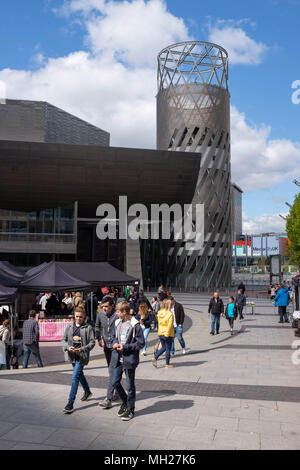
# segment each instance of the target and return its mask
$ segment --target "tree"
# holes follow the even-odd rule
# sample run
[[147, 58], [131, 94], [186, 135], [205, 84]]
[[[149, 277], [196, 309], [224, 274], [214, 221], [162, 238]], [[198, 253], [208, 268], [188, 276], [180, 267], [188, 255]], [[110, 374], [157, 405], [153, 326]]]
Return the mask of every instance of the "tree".
[[289, 214], [287, 217], [286, 225], [286, 229], [287, 235], [290, 241], [288, 252], [290, 256], [290, 262], [295, 265], [300, 269], [300, 192], [295, 198], [294, 204], [290, 210]]

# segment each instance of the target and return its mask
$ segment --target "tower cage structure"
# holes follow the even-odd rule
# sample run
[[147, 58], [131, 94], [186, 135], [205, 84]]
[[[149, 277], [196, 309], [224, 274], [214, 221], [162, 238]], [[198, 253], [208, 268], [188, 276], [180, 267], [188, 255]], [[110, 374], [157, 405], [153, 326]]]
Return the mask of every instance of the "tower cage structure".
[[163, 150], [194, 152], [199, 154], [200, 170], [192, 204], [204, 204], [204, 242], [201, 249], [187, 252], [181, 240], [171, 242], [167, 263], [166, 280], [169, 285], [187, 288], [206, 289], [225, 287], [231, 285], [231, 263], [232, 251], [231, 228], [231, 179], [230, 156], [230, 97], [228, 89], [228, 55], [225, 49], [213, 43], [192, 41], [174, 44], [160, 51], [158, 58], [157, 131], [157, 148]]

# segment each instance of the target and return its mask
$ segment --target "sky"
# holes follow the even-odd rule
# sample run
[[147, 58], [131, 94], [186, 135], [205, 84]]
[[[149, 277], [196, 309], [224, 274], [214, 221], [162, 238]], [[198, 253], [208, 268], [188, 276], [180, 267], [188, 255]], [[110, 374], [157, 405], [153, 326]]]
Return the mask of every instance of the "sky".
[[298, 188], [293, 182], [294, 178], [300, 180], [300, 65], [299, 48], [300, 0], [254, 0], [245, 2], [217, 0], [211, 2], [199, 0], [134, 0], [128, 1], [98, 0], [0, 0], [1, 23], [0, 34], [0, 98], [43, 100], [68, 111], [110, 132], [112, 146], [151, 148], [156, 147], [156, 77], [157, 53], [168, 45], [187, 40], [209, 41], [221, 45], [229, 53], [229, 87], [231, 99], [231, 138], [232, 180], [243, 189], [243, 232], [250, 234], [264, 232], [284, 232], [285, 222], [277, 214], [288, 214], [287, 202], [292, 204]]

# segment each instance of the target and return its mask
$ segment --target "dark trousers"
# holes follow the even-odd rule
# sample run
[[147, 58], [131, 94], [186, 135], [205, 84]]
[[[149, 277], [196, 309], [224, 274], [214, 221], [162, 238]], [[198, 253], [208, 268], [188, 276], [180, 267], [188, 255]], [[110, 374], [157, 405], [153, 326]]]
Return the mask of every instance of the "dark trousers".
[[170, 359], [171, 348], [173, 340], [173, 337], [171, 337], [159, 336], [160, 341], [162, 346], [162, 348], [157, 351], [155, 355], [155, 357], [156, 361], [159, 357], [161, 355], [165, 352], [166, 365], [169, 365]]
[[109, 375], [109, 379], [107, 389], [106, 399], [111, 401], [113, 397], [114, 388], [112, 384], [112, 374], [113, 368], [112, 359], [111, 361], [113, 349], [105, 347], [104, 345], [104, 352], [106, 359], [108, 367]]
[[243, 310], [243, 305], [237, 305], [238, 312], [240, 320], [242, 317], [243, 319], [243, 312], [242, 314]]
[[23, 345], [24, 351], [23, 364], [23, 368], [27, 368], [30, 355], [32, 353], [37, 363], [38, 367], [43, 367], [38, 344], [34, 343], [32, 344], [25, 344]]
[[229, 325], [231, 329], [233, 329], [234, 321], [234, 317], [230, 317], [232, 318], [228, 318]]
[[286, 310], [286, 306], [279, 306], [278, 308], [278, 312], [280, 316], [280, 322], [283, 322], [284, 319], [287, 323], [288, 322], [288, 318]]
[[[130, 369], [123, 369], [123, 366], [120, 362], [112, 371], [112, 386], [117, 392], [119, 396], [122, 401], [130, 410], [134, 411], [135, 407], [136, 394], [135, 379], [135, 374], [136, 368]], [[126, 384], [127, 394], [125, 391], [121, 383], [123, 372], [125, 370], [126, 380]]]

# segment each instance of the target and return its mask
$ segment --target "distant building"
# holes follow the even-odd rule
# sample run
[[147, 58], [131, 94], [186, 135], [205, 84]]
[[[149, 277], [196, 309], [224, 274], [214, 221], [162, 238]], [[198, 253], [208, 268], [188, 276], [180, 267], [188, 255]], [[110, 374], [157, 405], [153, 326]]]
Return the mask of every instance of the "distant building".
[[232, 183], [232, 227], [233, 239], [234, 239], [238, 240], [240, 236], [241, 236], [243, 232], [242, 229], [242, 196], [243, 192], [241, 188], [234, 183]]
[[0, 140], [8, 140], [47, 143], [57, 143], [79, 145], [92, 145], [109, 146], [111, 134], [69, 113], [46, 102], [39, 101], [17, 100], [7, 99], [4, 103], [0, 104]]

